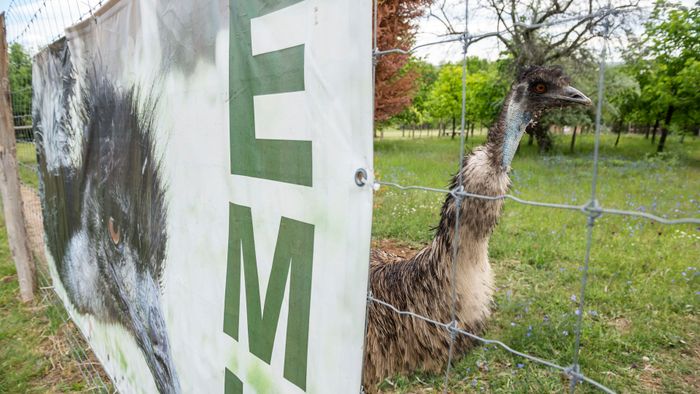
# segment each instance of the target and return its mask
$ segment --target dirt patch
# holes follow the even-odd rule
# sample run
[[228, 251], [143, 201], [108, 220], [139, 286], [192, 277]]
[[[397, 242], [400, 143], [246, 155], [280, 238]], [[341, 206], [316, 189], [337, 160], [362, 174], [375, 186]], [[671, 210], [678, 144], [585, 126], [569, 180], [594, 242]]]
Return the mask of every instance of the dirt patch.
[[43, 219], [41, 207], [41, 202], [38, 193], [32, 188], [23, 184], [21, 186], [22, 206], [29, 240], [30, 248], [34, 255], [43, 260], [44, 252], [43, 223]]
[[[112, 391], [111, 382], [88, 345], [73, 322], [69, 320], [61, 302], [51, 287], [49, 275], [47, 271], [45, 257], [43, 220], [40, 197], [34, 188], [21, 184], [22, 205], [30, 249], [37, 260], [38, 269], [41, 273], [41, 300], [36, 307], [31, 308], [31, 312], [44, 316], [36, 321], [45, 327], [34, 327], [41, 330], [38, 350], [50, 365], [36, 388], [42, 391], [51, 392], [80, 391], [97, 392]], [[59, 308], [58, 312], [66, 319], [52, 333], [46, 328], [50, 325], [47, 316], [50, 308]]]
[[386, 252], [393, 254], [405, 259], [412, 257], [420, 250], [419, 248], [405, 244], [395, 240], [389, 239], [385, 239], [381, 240], [373, 240], [371, 246], [372, 249], [379, 249]]
[[645, 387], [647, 391], [652, 392], [663, 392], [663, 386], [661, 376], [660, 377], [661, 370], [653, 366], [649, 359], [645, 356], [642, 360], [642, 370], [639, 378], [641, 383]]
[[617, 331], [621, 334], [625, 334], [629, 332], [630, 331], [631, 323], [628, 319], [620, 317], [613, 320], [609, 323], [612, 326], [617, 329]]
[[[687, 384], [695, 389], [695, 392], [700, 393], [700, 377], [697, 373], [690, 375], [685, 375], [683, 378]], [[695, 344], [690, 351], [692, 359], [694, 362], [694, 364], [700, 368], [700, 344]]]

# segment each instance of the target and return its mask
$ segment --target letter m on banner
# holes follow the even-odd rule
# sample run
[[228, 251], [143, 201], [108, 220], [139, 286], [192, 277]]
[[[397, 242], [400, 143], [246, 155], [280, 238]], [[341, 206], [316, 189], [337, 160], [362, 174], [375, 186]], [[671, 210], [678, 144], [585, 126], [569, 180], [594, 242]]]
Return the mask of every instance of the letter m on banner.
[[[284, 363], [284, 377], [302, 389], [306, 387], [306, 380], [313, 251], [314, 225], [309, 224], [282, 217], [280, 223], [274, 255], [263, 307], [260, 298], [260, 287], [251, 210], [247, 207], [230, 203], [229, 212], [229, 244], [224, 313], [224, 332], [239, 341], [240, 302], [242, 270], [245, 287], [245, 297], [247, 316], [249, 351], [268, 364], [270, 362], [287, 280], [289, 276], [289, 304]], [[226, 392], [236, 392], [242, 384], [227, 370]]]

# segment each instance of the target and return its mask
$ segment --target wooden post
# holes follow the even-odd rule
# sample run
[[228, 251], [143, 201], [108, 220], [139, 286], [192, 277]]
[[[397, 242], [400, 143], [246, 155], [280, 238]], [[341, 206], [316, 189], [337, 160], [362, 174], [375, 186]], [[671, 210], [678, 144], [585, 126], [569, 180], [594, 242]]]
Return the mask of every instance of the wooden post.
[[35, 267], [30, 252], [23, 213], [16, 155], [16, 145], [8, 75], [8, 48], [6, 38], [5, 13], [0, 13], [0, 136], [0, 193], [2, 198], [5, 220], [10, 248], [16, 267], [22, 301], [27, 302], [32, 301], [34, 297], [35, 279]]

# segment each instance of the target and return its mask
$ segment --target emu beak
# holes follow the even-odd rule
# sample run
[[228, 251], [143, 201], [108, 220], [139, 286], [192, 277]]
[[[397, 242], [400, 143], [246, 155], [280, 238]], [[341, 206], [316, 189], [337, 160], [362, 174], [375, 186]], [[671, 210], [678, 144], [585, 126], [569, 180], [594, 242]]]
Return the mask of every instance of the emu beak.
[[119, 289], [119, 294], [126, 306], [129, 321], [123, 323], [131, 325], [131, 330], [153, 376], [156, 387], [160, 393], [177, 394], [181, 392], [178, 378], [171, 355], [166, 326], [161, 307], [159, 286], [152, 276], [147, 272], [137, 273], [134, 286], [137, 290], [130, 292], [122, 285]]
[[587, 106], [592, 104], [591, 99], [586, 96], [581, 92], [577, 89], [571, 86], [566, 86], [560, 94], [555, 95], [555, 98], [560, 100], [567, 101], [572, 103], [581, 104]]
[[156, 385], [160, 393], [180, 393], [180, 389], [178, 380], [171, 355], [165, 323], [161, 311], [160, 306], [157, 304], [149, 306], [147, 313], [148, 317], [147, 334], [148, 339], [151, 345], [151, 352], [144, 348], [143, 350], [152, 371]]

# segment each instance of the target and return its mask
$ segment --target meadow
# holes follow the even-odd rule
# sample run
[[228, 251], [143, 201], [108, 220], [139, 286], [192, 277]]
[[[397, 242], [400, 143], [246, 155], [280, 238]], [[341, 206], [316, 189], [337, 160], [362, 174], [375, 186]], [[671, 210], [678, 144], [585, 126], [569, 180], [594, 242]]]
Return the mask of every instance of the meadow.
[[[619, 392], [700, 392], [700, 316], [700, 227], [691, 225], [664, 226], [644, 219], [605, 215], [596, 221], [585, 310], [581, 357], [582, 372]], [[585, 217], [582, 213], [525, 206], [507, 200], [502, 218], [491, 240], [490, 254], [496, 274], [495, 310], [484, 337], [501, 340], [515, 349], [567, 366], [571, 364], [585, 240]], [[30, 305], [21, 305], [3, 222], [0, 226], [0, 344], [0, 392], [82, 391], [86, 388], [62, 331], [62, 309], [40, 300]], [[677, 138], [670, 138], [668, 152], [658, 156], [649, 141], [639, 136], [623, 136], [619, 146], [614, 148], [614, 135], [602, 136], [598, 199], [603, 206], [654, 213], [669, 217], [700, 217], [700, 140], [687, 137], [682, 145]], [[568, 153], [568, 140], [557, 141], [558, 151], [542, 156], [524, 141], [514, 162], [512, 194], [525, 199], [578, 205], [586, 203], [590, 197], [593, 139], [589, 134], [578, 139], [575, 154]], [[558, 372], [530, 362], [492, 346], [480, 346], [456, 362], [450, 378], [450, 392], [565, 392], [569, 381]], [[387, 139], [375, 142], [375, 170], [380, 180], [404, 184], [445, 188], [458, 163], [459, 141], [446, 138], [401, 139], [397, 133], [386, 133]], [[403, 191], [383, 186], [374, 195], [373, 244], [409, 255], [430, 241], [444, 195], [420, 191]], [[381, 384], [385, 391], [399, 393], [441, 391], [444, 376], [419, 373], [394, 377]], [[20, 143], [17, 156], [22, 164], [35, 165], [33, 145]], [[23, 183], [37, 186], [36, 174], [27, 167], [19, 167]], [[483, 134], [467, 142], [467, 150], [484, 142]], [[582, 384], [578, 392], [596, 392], [591, 386]]]
[[[2, 212], [0, 212], [0, 393], [86, 392], [94, 389], [94, 385], [88, 382], [81, 371], [86, 367], [80, 363], [85, 357], [84, 342], [76, 343], [76, 339], [79, 335], [72, 323], [66, 321], [67, 315], [62, 306], [57, 303], [43, 277], [39, 278], [41, 290], [36, 293], [35, 301], [27, 304], [20, 303], [19, 291], [15, 267], [8, 247], [6, 227]], [[17, 149], [21, 182], [34, 188], [38, 188], [37, 174], [32, 168], [36, 163], [36, 155], [33, 144], [18, 142]], [[35, 255], [35, 260], [41, 267], [41, 261]]]
[[[587, 290], [580, 361], [583, 373], [619, 392], [700, 392], [700, 346], [700, 227], [696, 225], [663, 225], [640, 218], [604, 215], [596, 221]], [[569, 367], [572, 363], [574, 332], [585, 249], [586, 217], [579, 212], [527, 206], [507, 200], [502, 218], [491, 239], [490, 254], [496, 277], [494, 313], [483, 336], [503, 341], [515, 349]], [[700, 140], [671, 138], [666, 153], [655, 154], [655, 146], [641, 136], [624, 135], [618, 147], [614, 147], [614, 135], [602, 135], [597, 199], [605, 207], [652, 213], [666, 217], [700, 217]], [[557, 140], [558, 151], [542, 156], [524, 141], [513, 163], [511, 194], [524, 199], [577, 205], [586, 204], [591, 195], [593, 136], [579, 136], [574, 154], [569, 152], [568, 137]], [[479, 346], [455, 364], [449, 383], [451, 392], [565, 392], [569, 381], [558, 372], [530, 362], [492, 346]], [[382, 186], [374, 196], [373, 245], [408, 254], [428, 243], [432, 236], [445, 195], [422, 191], [408, 191]], [[445, 188], [458, 167], [459, 141], [444, 138], [390, 139], [375, 142], [375, 169], [381, 181]], [[419, 373], [391, 378], [381, 385], [388, 392], [417, 392], [441, 390], [444, 376]], [[467, 150], [482, 143], [483, 135], [467, 141]], [[596, 392], [590, 385], [582, 384], [578, 392]]]

